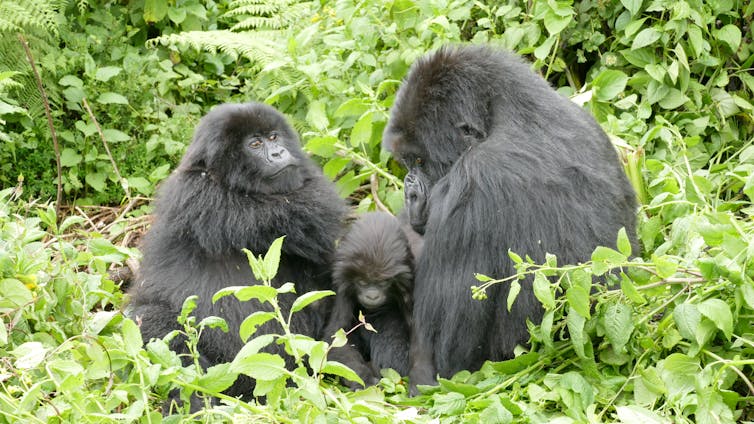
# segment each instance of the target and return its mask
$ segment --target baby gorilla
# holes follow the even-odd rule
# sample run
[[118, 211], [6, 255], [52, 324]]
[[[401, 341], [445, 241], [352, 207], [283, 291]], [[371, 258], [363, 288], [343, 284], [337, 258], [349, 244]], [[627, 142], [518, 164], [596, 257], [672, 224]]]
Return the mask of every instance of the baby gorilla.
[[[414, 258], [420, 248], [421, 238], [398, 219], [387, 213], [373, 212], [365, 214], [355, 222], [336, 250], [333, 273], [334, 284], [337, 294], [333, 311], [324, 334], [333, 335], [340, 327], [347, 331], [356, 325], [359, 311], [363, 311], [366, 321], [376, 329], [376, 333], [361, 328], [349, 335], [349, 344], [331, 351], [330, 358], [345, 364], [355, 371], [367, 385], [373, 385], [379, 380], [379, 369], [392, 368], [404, 376], [409, 370], [408, 351], [411, 323]], [[348, 385], [353, 389], [357, 387], [354, 382]]]

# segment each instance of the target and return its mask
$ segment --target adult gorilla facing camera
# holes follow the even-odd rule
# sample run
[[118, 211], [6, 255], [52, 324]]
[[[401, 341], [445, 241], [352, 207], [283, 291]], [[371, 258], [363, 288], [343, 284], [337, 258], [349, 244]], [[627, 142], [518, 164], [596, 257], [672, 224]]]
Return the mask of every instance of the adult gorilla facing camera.
[[[155, 207], [155, 220], [142, 245], [143, 257], [138, 281], [130, 291], [133, 315], [141, 322], [141, 331], [146, 341], [180, 328], [176, 320], [185, 299], [193, 294], [199, 297], [194, 314], [198, 319], [213, 315], [225, 318], [229, 327], [229, 335], [213, 328], [204, 330], [199, 341], [200, 362], [204, 367], [232, 360], [243, 345], [238, 333], [240, 324], [251, 313], [267, 308], [256, 301], [240, 302], [232, 297], [224, 297], [214, 304], [211, 300], [214, 293], [226, 286], [254, 284], [254, 278], [242, 249], [246, 248], [257, 254], [265, 252], [276, 238], [285, 235], [279, 270], [272, 285], [278, 286], [285, 282], [295, 282], [298, 293], [331, 288], [331, 265], [336, 238], [340, 236], [347, 208], [331, 184], [312, 161], [302, 152], [297, 135], [280, 113], [270, 106], [258, 103], [218, 105], [200, 121], [191, 144], [177, 169], [160, 187]], [[328, 308], [315, 304], [294, 315], [292, 330], [315, 338], [321, 337], [329, 312]], [[251, 379], [242, 377], [226, 392], [231, 395], [251, 395], [254, 386]], [[280, 333], [279, 326], [271, 321], [259, 327], [258, 333]], [[180, 353], [187, 353], [184, 338], [175, 338], [170, 348]], [[296, 295], [288, 295], [278, 298], [286, 314]], [[282, 347], [273, 344], [268, 349], [282, 354]]]
[[397, 94], [382, 143], [409, 172], [406, 178], [406, 205], [413, 227], [424, 234], [424, 249], [416, 268], [410, 380], [414, 394], [416, 384], [434, 384], [436, 374], [446, 378], [461, 370], [477, 370], [485, 360], [502, 360], [512, 357], [515, 345], [528, 341], [527, 319], [538, 322], [543, 313], [530, 284], [524, 284], [510, 312], [505, 306], [509, 285], [494, 285], [488, 292], [489, 301], [472, 300], [470, 286], [475, 285], [474, 272], [500, 278], [516, 273], [507, 250], [544, 262], [546, 252], [556, 254], [560, 263], [586, 262], [596, 246], [614, 246], [619, 229], [623, 226], [632, 238], [635, 231], [636, 196], [605, 133], [586, 111], [559, 94], [515, 55], [485, 46], [456, 46], [443, 48], [415, 62]]

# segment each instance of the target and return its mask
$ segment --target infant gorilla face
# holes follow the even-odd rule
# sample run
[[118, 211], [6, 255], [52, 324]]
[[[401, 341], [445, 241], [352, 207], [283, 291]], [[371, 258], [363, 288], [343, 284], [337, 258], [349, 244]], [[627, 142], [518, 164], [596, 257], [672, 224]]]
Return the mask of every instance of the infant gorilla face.
[[370, 311], [380, 308], [387, 303], [390, 297], [389, 290], [392, 284], [392, 281], [370, 281], [362, 280], [355, 283], [357, 301], [361, 306]]

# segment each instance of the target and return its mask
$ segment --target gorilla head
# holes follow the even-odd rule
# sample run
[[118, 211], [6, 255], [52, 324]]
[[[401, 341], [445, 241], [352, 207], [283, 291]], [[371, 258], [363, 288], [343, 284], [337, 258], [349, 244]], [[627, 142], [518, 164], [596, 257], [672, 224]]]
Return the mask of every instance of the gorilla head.
[[308, 160], [300, 148], [300, 143], [296, 134], [281, 114], [271, 107], [260, 103], [242, 104], [226, 104], [216, 107], [202, 119], [196, 131], [203, 138], [196, 138], [187, 151], [182, 166], [188, 169], [205, 171], [219, 182], [230, 190], [246, 193], [282, 193], [294, 191], [302, 187], [305, 176], [304, 170], [298, 165]]

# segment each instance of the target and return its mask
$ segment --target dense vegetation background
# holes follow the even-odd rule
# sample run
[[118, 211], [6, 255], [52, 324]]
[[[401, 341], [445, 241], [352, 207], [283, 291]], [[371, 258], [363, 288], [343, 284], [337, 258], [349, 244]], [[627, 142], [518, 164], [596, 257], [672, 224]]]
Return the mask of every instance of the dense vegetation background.
[[[492, 5], [466, 0], [295, 1], [291, 0], [143, 0], [129, 1], [1, 0], [0, 5], [0, 187], [0, 394], [0, 422], [311, 422], [537, 422], [754, 422], [754, 191], [753, 52], [751, 24], [754, 2], [739, 0], [505, 1]], [[137, 325], [122, 315], [123, 289], [107, 274], [111, 266], [139, 256], [133, 242], [148, 223], [148, 199], [181, 156], [201, 115], [220, 102], [262, 100], [285, 112], [302, 135], [305, 146], [358, 209], [401, 209], [403, 173], [380, 147], [381, 134], [399, 82], [415, 58], [447, 42], [493, 43], [524, 54], [553, 86], [591, 111], [618, 146], [641, 201], [639, 237], [644, 251], [636, 258], [622, 237], [616, 250], [599, 248], [587, 264], [532, 264], [512, 253], [521, 273], [503, 281], [479, 275], [478, 299], [489, 284], [518, 284], [519, 277], [534, 273], [534, 289], [547, 311], [541, 326], [531, 325], [533, 348], [510, 361], [486, 364], [478, 373], [463, 372], [417, 398], [407, 399], [405, 381], [388, 371], [380, 386], [356, 393], [342, 391], [320, 373], [349, 374], [324, 358], [329, 345], [284, 334], [280, 338], [301, 361], [293, 373], [282, 369], [279, 358], [257, 352], [255, 337], [235, 362], [203, 371], [183, 367], [160, 340], [143, 348]], [[258, 378], [266, 405], [225, 400], [225, 405], [163, 418], [158, 409], [170, 388], [217, 394], [240, 372]], [[216, 320], [194, 323], [188, 302], [182, 320], [193, 340], [205, 325], [222, 325]], [[611, 270], [612, 290], [591, 286], [592, 277]], [[274, 269], [274, 248], [265, 268]]]

